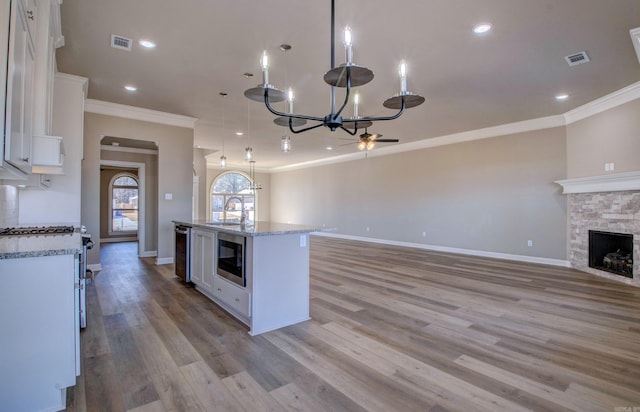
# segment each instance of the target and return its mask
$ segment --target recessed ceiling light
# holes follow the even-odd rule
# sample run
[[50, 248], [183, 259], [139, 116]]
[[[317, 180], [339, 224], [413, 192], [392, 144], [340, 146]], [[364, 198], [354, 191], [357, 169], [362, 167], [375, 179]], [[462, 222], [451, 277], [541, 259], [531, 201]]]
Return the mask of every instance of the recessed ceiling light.
[[234, 133], [238, 136], [242, 136], [245, 134], [241, 131], [238, 131]]
[[332, 146], [328, 146], [327, 145], [326, 150], [331, 150], [334, 148]]
[[482, 23], [475, 26], [474, 25], [473, 32], [476, 34], [483, 34], [489, 32], [492, 28], [492, 24], [488, 23]]
[[561, 100], [559, 101], [565, 100], [569, 98], [569, 95], [567, 94], [559, 94], [555, 96], [556, 101], [557, 100]]
[[137, 91], [137, 87], [131, 85], [127, 85], [123, 87], [128, 91], [132, 92]]
[[146, 48], [155, 48], [156, 46], [156, 44], [150, 41], [146, 40], [140, 40], [139, 43], [142, 46]]

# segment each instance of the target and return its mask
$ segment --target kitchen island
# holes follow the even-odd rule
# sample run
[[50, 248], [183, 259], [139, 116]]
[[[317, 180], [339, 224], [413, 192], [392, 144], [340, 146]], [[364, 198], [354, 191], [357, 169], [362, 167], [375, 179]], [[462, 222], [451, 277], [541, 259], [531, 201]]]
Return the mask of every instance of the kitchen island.
[[[309, 314], [309, 233], [320, 230], [316, 227], [257, 221], [246, 225], [217, 222], [175, 220], [174, 224], [190, 227], [190, 280], [198, 290], [248, 326], [250, 335], [256, 335], [310, 319]], [[233, 258], [244, 275], [232, 276], [224, 266], [231, 257], [225, 255], [231, 252], [228, 244], [236, 245]]]

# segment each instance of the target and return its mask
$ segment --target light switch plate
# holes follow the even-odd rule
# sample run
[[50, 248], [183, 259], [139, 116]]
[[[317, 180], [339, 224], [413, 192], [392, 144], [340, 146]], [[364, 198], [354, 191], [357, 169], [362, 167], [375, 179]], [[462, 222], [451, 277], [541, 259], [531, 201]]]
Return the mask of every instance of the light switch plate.
[[164, 197], [166, 201], [167, 200], [172, 200], [173, 196], [172, 193], [165, 193]]
[[307, 236], [305, 235], [301, 235], [300, 238], [300, 246], [301, 248], [306, 247], [307, 243]]

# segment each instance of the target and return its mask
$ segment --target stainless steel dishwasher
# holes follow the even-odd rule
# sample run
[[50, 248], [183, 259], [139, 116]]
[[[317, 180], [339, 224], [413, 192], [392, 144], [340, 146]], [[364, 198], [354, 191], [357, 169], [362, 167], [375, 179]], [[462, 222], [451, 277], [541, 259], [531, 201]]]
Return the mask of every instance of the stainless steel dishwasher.
[[190, 266], [190, 255], [191, 227], [183, 225], [175, 225], [175, 274], [185, 282], [190, 283], [191, 279]]

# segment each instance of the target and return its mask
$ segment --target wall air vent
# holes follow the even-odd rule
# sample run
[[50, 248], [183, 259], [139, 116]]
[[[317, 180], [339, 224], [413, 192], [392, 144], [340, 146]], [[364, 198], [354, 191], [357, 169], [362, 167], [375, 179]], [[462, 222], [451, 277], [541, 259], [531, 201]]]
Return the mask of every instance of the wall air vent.
[[116, 35], [111, 34], [111, 47], [118, 49], [129, 51], [131, 51], [132, 45], [132, 41], [131, 39]]
[[589, 62], [590, 60], [586, 52], [582, 50], [582, 52], [575, 53], [567, 56], [565, 56], [565, 59], [569, 65], [570, 66], [574, 66], [585, 63]]
[[640, 63], [640, 27], [630, 30], [630, 33], [635, 50], [636, 54]]

